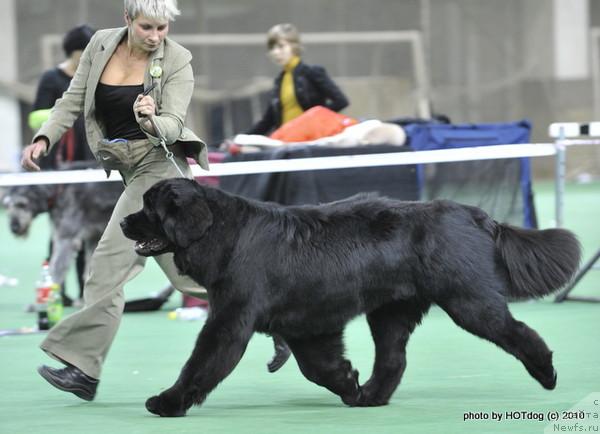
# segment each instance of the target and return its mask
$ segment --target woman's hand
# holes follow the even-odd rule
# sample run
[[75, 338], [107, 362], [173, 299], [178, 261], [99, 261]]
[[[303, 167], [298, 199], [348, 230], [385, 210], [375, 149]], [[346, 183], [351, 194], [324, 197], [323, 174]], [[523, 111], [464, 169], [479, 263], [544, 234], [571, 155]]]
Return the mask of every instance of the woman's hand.
[[155, 114], [156, 109], [154, 99], [149, 95], [145, 95], [139, 94], [136, 99], [133, 107], [136, 117], [148, 117]]
[[149, 119], [156, 113], [156, 107], [154, 99], [149, 95], [145, 95], [139, 94], [134, 102], [133, 109], [135, 118], [139, 125], [145, 130], [151, 133], [154, 133], [154, 128], [153, 130], [152, 124]]
[[23, 149], [21, 162], [21, 166], [25, 169], [29, 171], [40, 171], [40, 167], [32, 160], [36, 160], [45, 153], [48, 148], [49, 143], [47, 138], [41, 137], [34, 142]]

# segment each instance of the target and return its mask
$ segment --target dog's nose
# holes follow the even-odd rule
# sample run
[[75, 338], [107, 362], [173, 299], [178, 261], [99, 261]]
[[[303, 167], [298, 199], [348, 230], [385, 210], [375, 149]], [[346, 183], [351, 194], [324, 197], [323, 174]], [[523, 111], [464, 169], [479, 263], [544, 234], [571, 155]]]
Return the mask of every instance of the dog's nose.
[[21, 227], [18, 221], [14, 220], [10, 222], [10, 228], [13, 233], [20, 233]]

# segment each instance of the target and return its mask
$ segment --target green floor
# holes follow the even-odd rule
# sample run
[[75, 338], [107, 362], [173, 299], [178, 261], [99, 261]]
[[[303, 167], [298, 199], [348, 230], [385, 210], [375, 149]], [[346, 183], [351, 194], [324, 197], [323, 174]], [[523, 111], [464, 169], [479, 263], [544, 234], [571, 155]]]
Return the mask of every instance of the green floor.
[[[292, 360], [277, 374], [268, 374], [264, 365], [271, 355], [271, 342], [263, 336], [254, 336], [243, 359], [232, 375], [225, 380], [201, 407], [192, 408], [185, 418], [161, 419], [146, 412], [143, 405], [147, 397], [170, 385], [190, 352], [201, 323], [167, 320], [167, 311], [126, 315], [106, 365], [96, 401], [87, 403], [50, 387], [34, 371], [39, 364], [51, 362], [37, 347], [43, 335], [0, 337], [0, 434], [125, 433], [389, 433], [532, 433], [567, 432], [583, 427], [589, 432], [600, 432], [600, 405], [591, 403], [584, 420], [563, 421], [548, 425], [547, 414], [571, 408], [592, 393], [600, 400], [600, 304], [572, 302], [557, 304], [548, 299], [542, 301], [511, 304], [513, 315], [536, 329], [553, 350], [559, 381], [555, 391], [545, 391], [531, 378], [517, 361], [494, 346], [458, 329], [441, 310], [434, 308], [413, 336], [408, 349], [408, 367], [402, 383], [388, 406], [368, 409], [346, 408], [335, 396], [304, 379]], [[15, 240], [9, 233], [5, 215], [0, 212], [0, 274], [19, 278], [18, 287], [0, 287], [0, 329], [32, 326], [35, 318], [22, 310], [33, 298], [33, 288], [47, 244], [47, 223], [39, 220], [27, 240]], [[587, 258], [600, 248], [600, 204], [600, 184], [567, 185], [565, 224], [580, 236]], [[360, 372], [363, 380], [368, 377], [374, 351], [364, 318], [358, 318], [347, 329], [348, 355]], [[126, 288], [128, 299], [144, 296], [164, 285], [164, 280], [154, 263]], [[535, 185], [536, 203], [540, 225], [547, 228], [553, 224], [553, 193], [551, 183]], [[544, 420], [464, 421], [464, 414], [470, 412], [488, 416], [492, 413], [519, 412], [544, 415]], [[600, 272], [594, 271], [580, 283], [573, 293], [600, 296]], [[181, 299], [173, 296], [169, 307], [175, 307]], [[72, 291], [75, 286], [70, 275], [69, 285]]]

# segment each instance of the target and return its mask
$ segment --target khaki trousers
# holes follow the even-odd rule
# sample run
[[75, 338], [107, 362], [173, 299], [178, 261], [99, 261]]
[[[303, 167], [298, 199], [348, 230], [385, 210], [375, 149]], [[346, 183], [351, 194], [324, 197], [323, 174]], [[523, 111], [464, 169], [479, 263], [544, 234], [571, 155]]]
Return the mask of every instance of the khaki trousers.
[[[119, 224], [124, 217], [141, 209], [143, 193], [159, 180], [181, 176], [171, 161], [167, 160], [163, 148], [153, 147], [131, 171], [121, 172], [126, 187], [118, 201], [103, 235], [92, 257], [89, 276], [84, 287], [84, 308], [65, 318], [51, 329], [40, 347], [53, 357], [76, 366], [88, 376], [98, 379], [101, 373], [101, 369], [119, 326], [124, 308], [123, 286], [143, 269], [146, 258], [137, 255], [134, 250], [134, 241], [127, 239], [123, 234]], [[191, 294], [202, 292], [200, 286], [186, 276], [178, 275], [171, 253], [154, 257], [174, 287], [183, 292]], [[175, 160], [183, 172], [191, 179], [191, 171], [182, 152], [175, 149]]]

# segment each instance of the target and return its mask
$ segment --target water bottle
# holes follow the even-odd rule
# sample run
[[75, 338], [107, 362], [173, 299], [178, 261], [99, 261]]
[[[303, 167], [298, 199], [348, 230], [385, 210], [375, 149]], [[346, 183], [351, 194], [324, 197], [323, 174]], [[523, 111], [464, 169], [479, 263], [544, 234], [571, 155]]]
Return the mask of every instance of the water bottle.
[[62, 318], [63, 314], [63, 305], [60, 287], [56, 282], [52, 282], [50, 294], [47, 301], [47, 315], [49, 327], [56, 325]]
[[52, 290], [52, 286], [53, 282], [50, 274], [48, 261], [43, 261], [40, 277], [36, 284], [35, 312], [37, 312], [38, 320], [38, 330], [48, 330], [50, 326], [48, 318], [48, 299]]
[[168, 313], [168, 318], [172, 320], [178, 319], [179, 320], [189, 321], [196, 320], [203, 320], [207, 318], [208, 313], [206, 309], [199, 307], [191, 307], [187, 308], [178, 308]]

